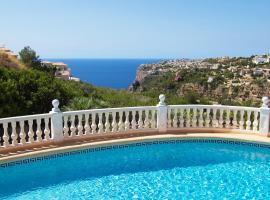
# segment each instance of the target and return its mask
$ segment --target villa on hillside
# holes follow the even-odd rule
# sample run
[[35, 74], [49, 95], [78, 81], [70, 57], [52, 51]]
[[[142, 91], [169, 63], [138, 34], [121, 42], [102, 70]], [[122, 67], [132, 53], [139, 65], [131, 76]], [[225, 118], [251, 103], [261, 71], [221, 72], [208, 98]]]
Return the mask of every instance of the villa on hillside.
[[18, 55], [14, 53], [14, 52], [9, 49], [5, 47], [0, 47], [0, 52], [7, 54], [9, 56], [17, 59]]
[[255, 56], [252, 61], [254, 64], [261, 64], [270, 63], [270, 56], [268, 55], [266, 56]]
[[41, 62], [42, 66], [53, 67], [56, 69], [55, 73], [55, 77], [58, 78], [65, 80], [71, 80], [80, 81], [80, 79], [78, 78], [72, 77], [71, 73], [71, 69], [67, 67], [69, 66], [68, 65], [62, 62], [53, 62], [47, 61], [43, 61]]

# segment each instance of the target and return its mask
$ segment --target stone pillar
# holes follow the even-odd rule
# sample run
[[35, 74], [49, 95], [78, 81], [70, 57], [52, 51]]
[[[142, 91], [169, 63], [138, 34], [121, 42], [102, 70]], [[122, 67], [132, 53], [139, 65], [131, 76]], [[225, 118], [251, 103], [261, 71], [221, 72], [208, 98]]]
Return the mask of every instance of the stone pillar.
[[159, 100], [160, 100], [157, 106], [157, 127], [159, 132], [166, 132], [167, 130], [167, 114], [168, 110], [167, 109], [167, 105], [165, 103], [165, 95], [161, 94], [160, 96], [159, 94]]
[[60, 102], [56, 99], [52, 101], [52, 105], [53, 105], [52, 111], [50, 111], [50, 114], [52, 114], [51, 119], [51, 130], [52, 140], [56, 141], [60, 141], [64, 139], [63, 132], [63, 115], [59, 108], [58, 109], [59, 103]]
[[267, 136], [269, 135], [269, 128], [270, 110], [268, 106], [269, 99], [268, 98], [268, 97], [263, 97], [262, 100], [263, 103], [260, 109], [260, 116], [259, 133], [260, 135]]

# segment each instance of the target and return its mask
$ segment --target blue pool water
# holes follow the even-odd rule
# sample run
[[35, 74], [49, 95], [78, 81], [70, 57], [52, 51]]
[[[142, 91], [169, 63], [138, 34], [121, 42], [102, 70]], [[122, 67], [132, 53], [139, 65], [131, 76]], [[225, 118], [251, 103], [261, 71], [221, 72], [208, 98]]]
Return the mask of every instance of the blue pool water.
[[147, 145], [117, 148], [72, 155], [43, 160], [4, 168], [0, 168], [0, 199], [7, 199], [119, 199], [270, 199], [270, 149], [237, 144], [220, 144], [208, 141], [156, 144], [151, 143]]
[[136, 71], [139, 65], [143, 64], [152, 63], [156, 63], [160, 61], [160, 59], [63, 59], [47, 59], [53, 61], [57, 61], [66, 63], [71, 69], [72, 75], [81, 79], [82, 81], [90, 83], [97, 86], [108, 87], [116, 89], [127, 89], [130, 84], [135, 80]]

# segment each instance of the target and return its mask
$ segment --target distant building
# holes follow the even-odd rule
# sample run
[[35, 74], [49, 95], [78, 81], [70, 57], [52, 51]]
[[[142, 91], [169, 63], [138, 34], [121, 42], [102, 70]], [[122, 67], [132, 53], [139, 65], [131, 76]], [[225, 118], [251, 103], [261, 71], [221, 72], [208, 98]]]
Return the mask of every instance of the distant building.
[[9, 49], [4, 47], [0, 47], [0, 52], [3, 53], [7, 54], [9, 56], [17, 59], [18, 55], [13, 52]]
[[253, 75], [258, 76], [264, 75], [263, 74], [263, 70], [261, 68], [257, 68], [253, 70]]
[[210, 83], [212, 83], [214, 79], [214, 78], [210, 76], [210, 78], [209, 76], [207, 82]]
[[45, 66], [48, 67], [54, 67], [56, 69], [55, 73], [55, 77], [58, 78], [65, 80], [69, 80], [80, 81], [80, 79], [78, 78], [72, 77], [71, 74], [71, 70], [72, 69], [68, 68], [68, 65], [62, 62], [53, 62], [47, 61], [43, 61], [42, 60], [41, 65], [45, 67]]
[[216, 70], [219, 68], [219, 64], [215, 64], [209, 67], [211, 68], [209, 69]]
[[270, 63], [270, 56], [268, 55], [266, 56], [255, 56], [252, 61], [254, 64], [261, 64]]

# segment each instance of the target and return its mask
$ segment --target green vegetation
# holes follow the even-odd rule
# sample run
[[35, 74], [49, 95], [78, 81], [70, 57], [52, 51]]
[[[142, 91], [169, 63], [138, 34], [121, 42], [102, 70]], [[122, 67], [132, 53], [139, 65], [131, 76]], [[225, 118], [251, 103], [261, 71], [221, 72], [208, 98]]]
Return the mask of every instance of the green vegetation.
[[26, 46], [19, 52], [20, 58], [20, 62], [22, 63], [29, 68], [38, 70], [42, 71], [47, 72], [53, 75], [54, 74], [56, 69], [53, 67], [42, 66], [41, 63], [41, 61], [39, 57], [35, 51], [28, 46]]
[[71, 110], [84, 109], [108, 107], [136, 106], [139, 105], [152, 105], [157, 102], [156, 98], [147, 97], [137, 94], [133, 94], [126, 91], [118, 91], [110, 89], [95, 87], [89, 84], [80, 82], [70, 81], [66, 81], [54, 78], [53, 76], [48, 73], [33, 69], [26, 69], [22, 70], [8, 69], [0, 67], [0, 90], [2, 95], [0, 95], [0, 118], [5, 117], [23, 115], [45, 113], [49, 112], [52, 108], [51, 101], [54, 99], [59, 99], [62, 110]]
[[[203, 68], [178, 69], [176, 73], [171, 71], [158, 75], [147, 76], [143, 81], [134, 83], [133, 86], [133, 90], [135, 93], [142, 94], [146, 96], [155, 97], [162, 93], [166, 95], [168, 104], [186, 104], [190, 103], [194, 104], [198, 103], [203, 104], [208, 104], [217, 103], [225, 105], [254, 106], [259, 106], [262, 101], [253, 100], [249, 99], [250, 91], [245, 88], [241, 85], [239, 73], [234, 73], [222, 67], [222, 69], [213, 69], [211, 70]], [[250, 84], [254, 88], [264, 88], [266, 80], [262, 78], [257, 78]], [[234, 85], [227, 86], [228, 80], [231, 80]], [[209, 59], [209, 61], [215, 63], [217, 59]], [[243, 61], [240, 59], [232, 58], [237, 62]], [[264, 95], [259, 92], [256, 93], [259, 95]]]
[[31, 68], [41, 68], [41, 59], [40, 61], [39, 57], [34, 50], [33, 50], [28, 46], [26, 47], [24, 47], [19, 53], [21, 62], [27, 66]]
[[[208, 63], [219, 64], [218, 69], [211, 70], [202, 68], [190, 69], [182, 69], [175, 72], [168, 72], [158, 75], [148, 76], [141, 82], [133, 82], [133, 92], [122, 90], [115, 90], [106, 88], [96, 87], [86, 83], [56, 79], [54, 76], [55, 68], [42, 66], [39, 57], [30, 47], [26, 47], [19, 52], [20, 60], [17, 59], [0, 52], [0, 118], [5, 117], [43, 113], [47, 113], [52, 109], [51, 101], [58, 98], [60, 102], [60, 107], [62, 111], [71, 110], [77, 110], [97, 108], [133, 106], [156, 105], [158, 102], [158, 96], [162, 93], [166, 95], [166, 102], [169, 104], [210, 104], [214, 102], [229, 105], [258, 106], [258, 102], [253, 101], [248, 99], [249, 91], [244, 91], [242, 87], [238, 86], [240, 75], [229, 71], [226, 64], [241, 66], [247, 64], [251, 65], [251, 59], [237, 58], [225, 59], [221, 60], [215, 59], [207, 59]], [[261, 77], [254, 77], [252, 84], [253, 87], [264, 87], [265, 79]], [[226, 85], [227, 80], [233, 80], [236, 85], [229, 89]], [[242, 100], [237, 100], [240, 93]], [[210, 77], [212, 78], [209, 82]]]

